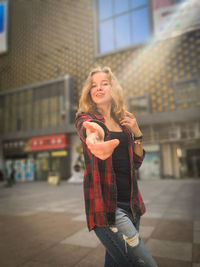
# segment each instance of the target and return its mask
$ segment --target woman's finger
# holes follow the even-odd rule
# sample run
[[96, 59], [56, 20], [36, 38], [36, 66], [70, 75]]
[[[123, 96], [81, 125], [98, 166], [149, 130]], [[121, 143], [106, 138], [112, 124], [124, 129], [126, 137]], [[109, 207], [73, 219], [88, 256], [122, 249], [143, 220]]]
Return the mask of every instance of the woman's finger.
[[113, 152], [114, 149], [118, 146], [119, 142], [119, 140], [117, 139], [113, 139], [108, 141], [100, 143], [96, 143], [94, 144], [89, 141], [90, 142], [86, 142], [89, 150], [90, 150], [92, 154], [93, 154], [97, 157], [102, 160], [104, 160], [111, 156]]
[[127, 122], [121, 122], [121, 125], [129, 125], [131, 123]]
[[84, 123], [83, 121], [83, 127], [91, 131], [92, 132], [97, 132], [97, 129], [89, 122], [85, 121]]
[[134, 115], [131, 113], [127, 111], [126, 110], [126, 114], [131, 118], [134, 118]]
[[119, 122], [122, 124], [130, 124], [132, 122], [130, 120], [126, 119], [123, 120]]
[[128, 117], [120, 121], [121, 123], [125, 122], [129, 122], [130, 121], [130, 117], [129, 119]]

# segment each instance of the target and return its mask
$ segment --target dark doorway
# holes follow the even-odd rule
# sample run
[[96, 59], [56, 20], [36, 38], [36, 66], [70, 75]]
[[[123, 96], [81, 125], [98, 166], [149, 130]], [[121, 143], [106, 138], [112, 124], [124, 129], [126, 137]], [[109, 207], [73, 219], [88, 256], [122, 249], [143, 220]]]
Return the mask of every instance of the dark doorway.
[[186, 152], [186, 159], [188, 171], [188, 176], [191, 177], [198, 178], [196, 177], [200, 178], [200, 149], [188, 149]]

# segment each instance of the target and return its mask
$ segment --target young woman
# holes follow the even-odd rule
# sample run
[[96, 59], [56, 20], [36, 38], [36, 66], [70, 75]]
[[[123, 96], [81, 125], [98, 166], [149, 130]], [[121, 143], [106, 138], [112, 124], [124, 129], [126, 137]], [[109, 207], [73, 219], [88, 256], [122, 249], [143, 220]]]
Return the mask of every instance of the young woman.
[[116, 78], [109, 67], [99, 68], [92, 69], [83, 88], [79, 103], [79, 108], [76, 119], [75, 124], [78, 134], [82, 141], [85, 162], [84, 187], [85, 207], [88, 227], [89, 231], [94, 230], [97, 236], [106, 249], [105, 262], [105, 267], [116, 266], [134, 266], [153, 267], [157, 266], [155, 262], [145, 246], [139, 234], [139, 225], [140, 217], [145, 211], [145, 207], [141, 197], [136, 178], [135, 171], [141, 166], [145, 153], [142, 147], [142, 134], [135, 118], [134, 115], [125, 110], [123, 95], [122, 90]]

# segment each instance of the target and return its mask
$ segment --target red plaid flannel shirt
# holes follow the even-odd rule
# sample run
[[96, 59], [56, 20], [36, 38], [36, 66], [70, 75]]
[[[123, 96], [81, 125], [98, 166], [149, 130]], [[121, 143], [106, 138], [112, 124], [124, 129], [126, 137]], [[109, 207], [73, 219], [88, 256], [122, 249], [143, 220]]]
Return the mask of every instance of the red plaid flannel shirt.
[[[104, 118], [99, 114], [94, 115], [86, 113], [79, 113], [76, 118], [75, 125], [79, 136], [82, 141], [85, 162], [84, 183], [83, 181], [84, 188], [85, 208], [87, 220], [87, 224], [90, 232], [95, 226], [103, 226], [114, 225], [115, 221], [115, 214], [117, 203], [117, 190], [115, 176], [112, 166], [112, 156], [105, 160], [100, 160], [91, 153], [86, 144], [86, 131], [82, 124], [85, 121], [90, 121], [98, 123], [105, 130], [105, 136], [104, 140], [106, 141], [110, 139], [110, 133], [104, 123]], [[134, 141], [132, 132], [127, 127], [120, 125], [129, 138], [129, 145], [128, 147], [130, 160], [131, 174], [131, 192], [130, 205], [132, 213], [134, 217], [140, 216], [145, 213], [145, 207], [139, 190], [135, 173], [135, 169], [138, 169], [141, 165], [146, 151], [143, 151], [143, 157], [140, 157], [133, 151]]]

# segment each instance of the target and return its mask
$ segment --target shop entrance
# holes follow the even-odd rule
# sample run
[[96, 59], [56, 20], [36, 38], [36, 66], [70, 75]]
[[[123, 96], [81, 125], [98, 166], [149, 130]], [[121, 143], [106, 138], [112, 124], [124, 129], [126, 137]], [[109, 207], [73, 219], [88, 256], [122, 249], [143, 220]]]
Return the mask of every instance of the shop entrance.
[[35, 161], [35, 174], [36, 180], [40, 180], [47, 181], [49, 173], [52, 172], [58, 173], [59, 176], [61, 180], [65, 180], [69, 178], [70, 176], [70, 162], [68, 152], [63, 150], [64, 151], [50, 151], [40, 152], [36, 154]]
[[47, 180], [49, 171], [50, 169], [50, 153], [48, 152], [41, 152], [36, 155], [35, 164], [35, 174], [36, 180]]
[[187, 166], [188, 174], [189, 177], [200, 178], [200, 150], [199, 148], [197, 149], [188, 149], [186, 152], [186, 162]]
[[67, 151], [62, 151], [65, 152], [66, 152], [66, 154], [64, 152], [63, 155], [62, 157], [62, 152], [55, 154], [55, 152], [52, 152], [51, 155], [51, 171], [59, 173], [60, 178], [61, 180], [65, 180], [69, 178], [70, 176], [70, 165], [69, 154], [66, 158]]

